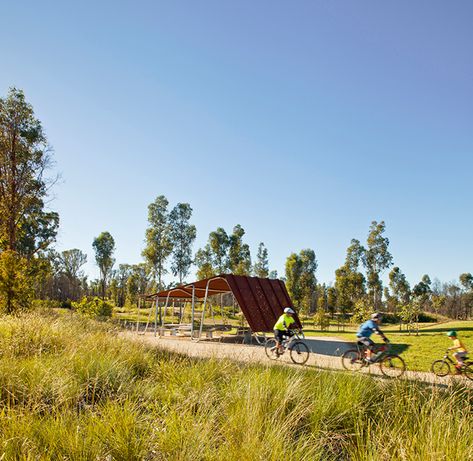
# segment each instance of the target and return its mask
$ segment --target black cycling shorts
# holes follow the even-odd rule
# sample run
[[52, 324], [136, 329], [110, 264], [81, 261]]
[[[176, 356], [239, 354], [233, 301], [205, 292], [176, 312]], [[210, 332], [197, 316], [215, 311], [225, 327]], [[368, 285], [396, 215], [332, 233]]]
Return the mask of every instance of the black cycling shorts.
[[283, 337], [285, 333], [283, 330], [279, 330], [275, 329], [274, 332], [275, 339], [281, 343], [282, 342], [284, 338]]
[[370, 347], [374, 346], [374, 343], [370, 338], [364, 337], [358, 337], [358, 343], [359, 343], [367, 347], [368, 348], [372, 348]]

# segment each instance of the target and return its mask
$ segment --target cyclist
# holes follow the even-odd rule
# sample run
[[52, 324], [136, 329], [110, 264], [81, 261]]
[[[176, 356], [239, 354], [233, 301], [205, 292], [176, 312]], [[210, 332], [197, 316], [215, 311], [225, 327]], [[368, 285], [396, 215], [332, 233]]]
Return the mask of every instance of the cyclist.
[[382, 317], [380, 313], [374, 313], [371, 315], [371, 319], [361, 324], [356, 335], [358, 339], [358, 342], [366, 346], [366, 357], [368, 361], [372, 362], [372, 358], [374, 342], [369, 337], [374, 333], [380, 335], [385, 343], [389, 343], [389, 341], [379, 327], [381, 323]]
[[457, 370], [461, 369], [464, 365], [464, 360], [467, 354], [467, 350], [462, 342], [458, 339], [456, 330], [452, 330], [447, 333], [447, 336], [453, 340], [453, 346], [448, 348], [448, 350], [457, 350], [452, 354], [458, 363], [454, 366], [458, 369]]
[[292, 332], [290, 331], [291, 325], [295, 324], [295, 312], [291, 307], [286, 307], [274, 326], [274, 332], [278, 354], [282, 354], [284, 351], [282, 344], [283, 338], [284, 335], [288, 336], [292, 336]]

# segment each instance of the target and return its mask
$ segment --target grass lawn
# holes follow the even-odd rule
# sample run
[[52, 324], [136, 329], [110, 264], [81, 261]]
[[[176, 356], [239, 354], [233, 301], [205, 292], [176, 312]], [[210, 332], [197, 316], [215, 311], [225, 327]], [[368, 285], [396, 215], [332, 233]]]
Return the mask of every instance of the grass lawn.
[[[451, 344], [451, 340], [446, 336], [447, 332], [453, 329], [457, 330], [459, 337], [473, 353], [473, 321], [452, 321], [452, 322], [420, 324], [419, 335], [405, 331], [399, 331], [399, 326], [390, 324], [380, 326], [391, 341], [396, 352], [401, 354], [405, 360], [409, 370], [424, 371], [430, 371], [430, 367], [433, 361], [443, 357], [444, 352]], [[316, 330], [308, 323], [304, 329], [306, 336], [329, 336], [351, 341], [355, 341], [356, 326], [347, 326], [344, 331], [339, 331], [336, 325], [331, 325], [329, 330], [324, 331]], [[114, 318], [131, 321], [136, 321], [138, 315], [140, 321], [145, 322], [149, 320], [154, 323], [154, 312], [149, 316], [150, 309], [134, 309], [121, 310], [115, 309]], [[236, 327], [231, 333], [236, 333], [236, 328], [241, 323], [241, 319], [231, 319], [227, 317], [214, 316], [215, 323], [227, 323]], [[166, 323], [177, 321], [170, 316], [166, 318]], [[212, 324], [212, 319], [207, 315], [206, 324]], [[379, 341], [379, 337], [373, 336], [374, 342]]]
[[[421, 326], [418, 335], [408, 333], [404, 331], [399, 332], [399, 326], [389, 325], [382, 325], [381, 328], [386, 335], [390, 340], [397, 352], [401, 353], [406, 362], [408, 369], [420, 371], [430, 371], [430, 367], [433, 361], [442, 357], [446, 349], [452, 345], [452, 341], [445, 334], [451, 330], [456, 330], [460, 338], [467, 348], [473, 353], [473, 321], [453, 321], [450, 322]], [[321, 332], [321, 331], [307, 328], [305, 333], [309, 336], [331, 336], [346, 340], [355, 341], [356, 327], [347, 328], [346, 332], [340, 332], [331, 326], [331, 330]], [[379, 343], [379, 337], [373, 335], [373, 340]]]

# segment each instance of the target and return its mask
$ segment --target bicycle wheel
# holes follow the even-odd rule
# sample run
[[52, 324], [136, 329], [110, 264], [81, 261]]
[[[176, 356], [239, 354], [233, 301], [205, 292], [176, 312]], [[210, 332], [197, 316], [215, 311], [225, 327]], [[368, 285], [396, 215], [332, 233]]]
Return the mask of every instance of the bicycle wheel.
[[358, 371], [363, 365], [363, 358], [358, 349], [352, 349], [344, 352], [341, 358], [342, 360], [342, 364], [345, 369], [349, 371]]
[[268, 358], [275, 360], [279, 358], [279, 354], [277, 353], [277, 349], [276, 340], [272, 338], [266, 340], [265, 345], [265, 352]]
[[438, 360], [433, 362], [431, 366], [431, 370], [436, 376], [441, 377], [447, 376], [451, 372], [449, 363], [444, 360]]
[[473, 366], [470, 364], [465, 364], [465, 365], [462, 370], [462, 372], [468, 379], [473, 380]]
[[309, 357], [310, 352], [308, 346], [304, 342], [300, 341], [295, 341], [290, 348], [290, 357], [292, 361], [296, 364], [302, 365], [306, 363]]
[[381, 360], [380, 365], [380, 369], [383, 375], [390, 377], [400, 377], [405, 372], [406, 368], [405, 362], [402, 358], [397, 355], [388, 355]]

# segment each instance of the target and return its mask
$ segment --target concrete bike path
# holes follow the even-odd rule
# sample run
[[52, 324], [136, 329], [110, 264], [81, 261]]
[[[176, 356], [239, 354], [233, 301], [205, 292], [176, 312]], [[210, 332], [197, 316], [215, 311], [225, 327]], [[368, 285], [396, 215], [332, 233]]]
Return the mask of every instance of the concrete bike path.
[[[268, 365], [280, 364], [299, 368], [301, 365], [294, 365], [291, 360], [288, 351], [277, 360], [271, 360], [266, 356], [263, 345], [248, 345], [205, 340], [195, 342], [188, 338], [162, 337], [155, 337], [153, 333], [139, 334], [126, 331], [123, 336], [149, 345], [192, 357], [203, 358], [228, 359], [246, 363], [256, 363]], [[354, 344], [335, 337], [310, 337], [303, 339], [311, 352], [309, 359], [304, 366], [310, 369], [341, 370], [345, 371], [341, 362], [341, 355], [347, 350], [353, 348]], [[442, 378], [436, 377], [433, 373], [412, 371], [407, 370], [404, 374], [402, 379], [413, 380], [444, 387], [459, 383], [470, 386], [472, 384], [463, 376], [449, 376]], [[370, 375], [377, 377], [383, 377], [378, 364], [361, 369], [359, 373]]]

